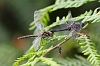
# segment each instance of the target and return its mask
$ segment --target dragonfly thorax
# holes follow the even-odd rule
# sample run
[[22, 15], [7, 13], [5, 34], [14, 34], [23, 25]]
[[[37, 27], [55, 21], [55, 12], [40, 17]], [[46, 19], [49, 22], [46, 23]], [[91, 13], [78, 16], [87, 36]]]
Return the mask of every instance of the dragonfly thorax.
[[44, 31], [42, 35], [42, 37], [48, 37], [53, 36], [53, 32], [49, 31]]
[[85, 25], [84, 24], [80, 22], [78, 23], [73, 23], [70, 27], [71, 32], [73, 30], [77, 31], [81, 29], [83, 29], [81, 28]]

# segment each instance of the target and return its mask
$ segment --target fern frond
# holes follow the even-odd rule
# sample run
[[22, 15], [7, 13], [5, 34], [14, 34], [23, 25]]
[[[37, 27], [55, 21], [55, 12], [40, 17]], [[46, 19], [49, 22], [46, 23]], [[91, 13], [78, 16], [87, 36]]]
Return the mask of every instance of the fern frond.
[[[95, 9], [94, 12], [91, 10], [89, 12], [87, 11], [83, 14], [82, 14], [79, 16], [71, 18], [75, 21], [81, 21], [82, 23], [86, 23], [90, 22], [91, 23], [100, 22], [100, 14], [99, 16], [100, 12], [96, 11], [99, 9], [100, 9], [100, 7], [99, 7]], [[68, 20], [69, 15], [68, 15], [65, 17], [66, 16], [62, 17], [62, 18], [61, 20], [58, 16], [56, 19], [56, 22], [54, 22], [50, 25], [44, 28], [47, 30], [48, 30], [58, 25], [62, 24], [69, 21]], [[62, 21], [64, 22], [59, 22]]]
[[22, 56], [23, 57], [17, 58], [18, 59], [14, 61], [16, 62], [12, 65], [15, 66], [19, 66], [19, 63], [26, 59], [28, 59], [28, 63], [27, 61], [24, 65], [30, 65], [32, 61], [35, 61], [35, 59], [38, 55], [38, 58], [40, 56], [47, 51], [49, 50], [47, 49], [39, 51], [36, 52], [32, 52], [28, 53], [27, 54]]
[[[50, 20], [49, 15], [50, 12], [60, 9], [65, 8], [71, 8], [75, 7], [76, 8], [81, 6], [86, 3], [91, 2], [96, 0], [82, 0], [78, 1], [76, 0], [72, 1], [66, 0], [56, 0], [55, 4], [52, 5], [39, 10], [41, 12], [41, 16], [42, 22], [43, 22], [45, 26], [47, 26], [47, 22]], [[34, 23], [34, 21], [29, 25], [32, 26], [28, 29], [31, 30], [35, 28]]]
[[34, 66], [35, 66], [36, 63], [40, 61], [41, 61], [45, 64], [49, 65], [50, 66], [60, 66], [57, 62], [53, 61], [53, 58], [49, 58], [41, 57], [37, 58], [37, 57], [33, 60], [35, 61], [31, 61], [21, 65], [19, 66], [31, 66], [29, 65]]
[[69, 35], [64, 35], [58, 36], [54, 35], [53, 38], [49, 39], [51, 40], [49, 41], [60, 40], [67, 37]]
[[61, 63], [61, 66], [92, 66], [89, 61], [88, 61], [84, 58], [80, 56], [77, 56], [76, 54], [76, 58], [71, 58], [67, 57], [66, 59], [57, 59], [57, 61], [60, 65]]
[[[73, 0], [75, 1], [62, 0], [56, 0], [55, 4], [47, 7], [43, 9], [40, 9], [41, 15], [42, 13], [42, 18], [46, 20], [45, 21], [47, 21], [49, 20], [45, 18], [45, 15], [50, 12], [60, 9], [65, 8], [71, 8], [75, 7], [75, 8], [79, 7], [88, 2], [94, 1], [96, 0], [83, 0], [77, 1]], [[48, 16], [49, 18], [49, 13]], [[43, 21], [43, 22], [44, 22], [44, 21]]]
[[85, 54], [83, 55], [88, 55], [87, 61], [88, 59], [91, 63], [92, 64], [95, 66], [100, 66], [100, 56], [97, 52], [97, 51], [94, 46], [96, 45], [85, 35], [83, 35], [78, 38], [79, 44], [80, 44], [82, 49], [84, 49], [82, 52]]
[[50, 66], [60, 66], [57, 62], [53, 61], [53, 58], [49, 58], [41, 57], [38, 59], [40, 60], [44, 63]]
[[14, 61], [16, 62], [12, 65], [14, 66], [19, 66], [19, 63], [24, 60], [26, 59], [34, 56], [34, 53], [29, 53], [25, 55], [22, 56], [24, 57], [16, 58], [18, 59]]
[[67, 8], [71, 8], [75, 7], [75, 8], [79, 7], [88, 2], [94, 1], [96, 0], [78, 0], [80, 1], [74, 0], [56, 0], [54, 7], [52, 10], [53, 11], [58, 10], [56, 9]]

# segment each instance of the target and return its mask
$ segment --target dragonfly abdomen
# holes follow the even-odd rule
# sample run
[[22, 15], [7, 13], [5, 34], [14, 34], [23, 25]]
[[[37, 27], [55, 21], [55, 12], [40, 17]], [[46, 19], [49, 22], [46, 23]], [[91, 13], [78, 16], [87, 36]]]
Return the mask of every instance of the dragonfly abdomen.
[[37, 37], [39, 35], [25, 35], [27, 36], [18, 37], [18, 39], [23, 39], [31, 37]]

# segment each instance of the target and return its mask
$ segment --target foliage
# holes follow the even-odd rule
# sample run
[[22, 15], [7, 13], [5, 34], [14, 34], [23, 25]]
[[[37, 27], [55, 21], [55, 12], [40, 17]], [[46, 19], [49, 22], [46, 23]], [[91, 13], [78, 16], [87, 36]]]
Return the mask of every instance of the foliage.
[[[56, 61], [62, 65], [60, 66], [92, 66], [89, 61], [88, 61], [84, 58], [81, 56], [79, 56], [75, 55], [75, 58], [69, 58], [69, 57], [65, 59], [62, 59], [62, 58], [59, 60]], [[61, 60], [63, 61], [60, 61]], [[67, 64], [66, 65], [66, 63], [67, 63]]]
[[95, 48], [95, 44], [85, 35], [80, 36], [79, 39], [78, 37], [79, 43], [81, 46], [81, 48], [85, 49], [82, 51], [84, 54], [85, 55], [89, 55], [87, 59], [87, 60], [91, 61], [91, 63], [95, 66], [100, 66], [100, 55], [98, 54], [96, 49]]
[[[0, 65], [3, 66], [11, 66], [14, 61], [13, 60], [17, 59], [15, 58], [21, 55], [18, 54], [16, 54], [21, 52], [19, 51], [15, 48], [10, 45], [10, 43], [8, 44], [3, 43], [1, 44], [0, 45], [0, 61], [1, 59]], [[16, 52], [16, 53], [15, 54], [15, 52]], [[5, 65], [5, 63], [6, 63], [6, 64]]]
[[[93, 41], [84, 34], [78, 33], [78, 35], [79, 35], [81, 36], [77, 38], [79, 39], [77, 39], [79, 43], [81, 46], [82, 49], [83, 47], [82, 53], [85, 53], [83, 54], [88, 56], [87, 60], [89, 60], [89, 61], [85, 62], [86, 60], [86, 58], [84, 58], [84, 60], [79, 57], [73, 59], [68, 57], [68, 58], [63, 60], [63, 59], [59, 61], [56, 61], [52, 58], [47, 58], [45, 57], [46, 55], [47, 54], [53, 50], [57, 48], [58, 50], [59, 48], [59, 53], [61, 52], [61, 48], [60, 46], [71, 38], [77, 34], [72, 35], [73, 36], [62, 35], [58, 36], [54, 35], [53, 36], [52, 38], [51, 36], [49, 41], [46, 41], [43, 37], [43, 40], [41, 40], [41, 46], [39, 50], [37, 51], [34, 50], [32, 45], [28, 52], [24, 55], [22, 57], [18, 58], [17, 59], [13, 65], [14, 66], [20, 66], [18, 65], [25, 66], [35, 66], [38, 62], [42, 61], [44, 64], [52, 66], [61, 66], [59, 65], [65, 66], [63, 65], [67, 66], [65, 65], [70, 66], [92, 66], [90, 65], [96, 66], [100, 66], [100, 55], [98, 54], [96, 48], [95, 50], [95, 45]], [[63, 24], [66, 22], [68, 22], [69, 14], [65, 16], [61, 17], [63, 18], [61, 20], [60, 17], [58, 17], [56, 18], [56, 22], [53, 22], [51, 25], [47, 26], [46, 25], [49, 20], [50, 20], [49, 15], [49, 13], [59, 9], [66, 8], [77, 8], [81, 6], [86, 3], [93, 1], [95, 0], [79, 0], [81, 1], [73, 0], [75, 1], [71, 0], [72, 1], [68, 0], [56, 0], [55, 4], [39, 10], [41, 14], [41, 17], [42, 21], [46, 27], [43, 29], [48, 30], [49, 30], [58, 25]], [[93, 23], [100, 22], [100, 12], [96, 11], [100, 9], [100, 7], [96, 8], [93, 12], [92, 10], [88, 11], [85, 11], [85, 13], [73, 18], [71, 18], [75, 21], [82, 21], [80, 22], [85, 23], [85, 26], [82, 28], [86, 28], [89, 24]], [[59, 40], [59, 41], [63, 39], [65, 40], [59, 43], [55, 46], [50, 46], [49, 48], [45, 49], [45, 45], [46, 45], [54, 41]], [[34, 21], [30, 24], [30, 27], [31, 25], [30, 30], [33, 30], [35, 28]], [[24, 60], [27, 59], [26, 62], [27, 60], [27, 62], [23, 64], [18, 64], [22, 61]], [[90, 63], [92, 63], [87, 65], [86, 63], [89, 62], [90, 60]]]
[[[47, 7], [43, 9], [38, 10], [41, 12], [41, 17], [44, 24], [47, 24], [45, 23], [49, 21], [49, 13], [59, 9], [66, 8], [73, 8], [74, 7], [75, 8], [81, 6], [86, 3], [88, 2], [95, 1], [93, 0], [82, 0], [78, 1], [74, 0], [75, 1], [70, 1], [64, 0], [66, 1], [62, 0], [56, 0], [55, 4]], [[34, 27], [34, 21], [29, 25], [33, 27], [30, 28], [30, 30], [34, 29], [35, 25]]]

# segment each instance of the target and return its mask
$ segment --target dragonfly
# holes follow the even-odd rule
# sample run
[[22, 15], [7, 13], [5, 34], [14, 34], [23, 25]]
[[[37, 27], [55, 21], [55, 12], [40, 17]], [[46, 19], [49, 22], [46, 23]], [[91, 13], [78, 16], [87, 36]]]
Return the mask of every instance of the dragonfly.
[[[42, 22], [40, 13], [37, 9], [34, 13], [34, 21], [36, 28], [35, 33], [37, 34], [23, 36], [17, 38], [19, 39], [23, 39], [31, 37], [36, 37], [32, 43], [35, 51], [37, 51], [39, 48], [42, 36], [43, 37], [47, 37], [52, 36], [53, 32], [49, 31], [45, 31], [44, 28], [44, 26]], [[38, 35], [38, 33], [39, 33], [39, 34]]]
[[[78, 24], [73, 21], [69, 20], [70, 21], [70, 25], [68, 21], [68, 24], [65, 24], [66, 25], [66, 27], [64, 28], [64, 27], [62, 27], [63, 25], [61, 26], [62, 27], [62, 29], [50, 30], [50, 31], [46, 31], [46, 30], [44, 30], [44, 26], [41, 19], [41, 17], [40, 17], [41, 15], [40, 15], [40, 12], [36, 10], [36, 11], [34, 12], [34, 22], [36, 26], [36, 29], [35, 32], [37, 33], [32, 35], [21, 36], [21, 37], [18, 37], [18, 39], [30, 38], [29, 37], [36, 37], [32, 43], [35, 50], [36, 51], [39, 49], [40, 46], [41, 38], [50, 37], [50, 36], [53, 36], [54, 32], [59, 32], [59, 31], [73, 31], [74, 30], [74, 31], [78, 31], [84, 25], [80, 23]], [[71, 16], [71, 12], [68, 12], [68, 14], [70, 14], [70, 19], [73, 17]], [[61, 22], [63, 22], [61, 21]], [[67, 26], [67, 25], [69, 25]]]
[[19, 39], [23, 39], [32, 37], [36, 37], [32, 43], [35, 51], [37, 51], [39, 49], [41, 40], [42, 38], [49, 37], [53, 36], [54, 32], [64, 31], [62, 30], [54, 30], [48, 31], [44, 30], [44, 26], [42, 22], [40, 13], [37, 9], [34, 13], [34, 23], [36, 27], [35, 33], [37, 34], [28, 35], [19, 37], [17, 38]]
[[[83, 28], [84, 27], [84, 23], [80, 22], [74, 22], [73, 18], [72, 17], [71, 11], [69, 11], [68, 14], [69, 15], [68, 22], [64, 22], [66, 23], [60, 25], [61, 29], [61, 30], [57, 30], [59, 31], [70, 31], [69, 36], [77, 32]], [[63, 20], [62, 20], [58, 22], [63, 22]], [[58, 31], [56, 30], [54, 30], [56, 31]]]

